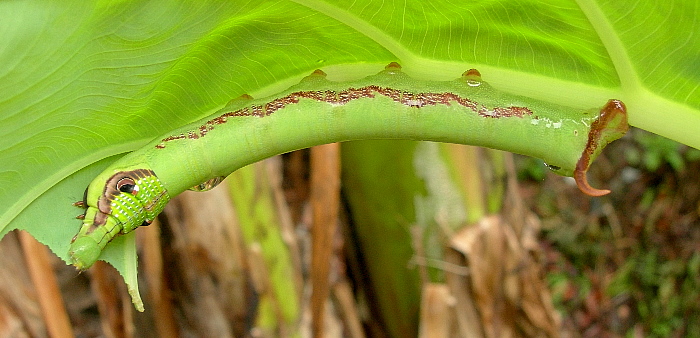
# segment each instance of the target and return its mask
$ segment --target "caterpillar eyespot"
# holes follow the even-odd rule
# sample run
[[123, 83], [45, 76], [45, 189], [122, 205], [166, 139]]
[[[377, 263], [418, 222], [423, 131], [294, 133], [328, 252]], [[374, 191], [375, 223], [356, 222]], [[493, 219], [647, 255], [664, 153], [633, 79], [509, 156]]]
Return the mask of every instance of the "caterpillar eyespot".
[[83, 225], [76, 236], [72, 239], [69, 254], [72, 264], [80, 270], [86, 269], [93, 265], [106, 245], [117, 235], [131, 232], [139, 226], [150, 223], [163, 209], [170, 197], [152, 170], [143, 169], [133, 170], [115, 170], [111, 172], [103, 172], [103, 180], [89, 184], [86, 201], [87, 207], [83, 221]]
[[135, 195], [138, 193], [139, 189], [135, 182], [130, 178], [126, 177], [122, 178], [118, 181], [116, 186], [117, 190]]
[[500, 92], [483, 81], [478, 70], [470, 69], [454, 81], [420, 81], [405, 74], [398, 63], [393, 62], [378, 74], [354, 81], [342, 82], [329, 81], [322, 70], [314, 71], [297, 85], [269, 98], [255, 99], [245, 94], [231, 101], [222, 109], [212, 115], [161, 136], [142, 148], [121, 158], [94, 179], [88, 187], [84, 204], [87, 208], [82, 226], [72, 242], [69, 251], [72, 264], [81, 270], [89, 268], [99, 257], [104, 248], [114, 237], [150, 223], [163, 209], [169, 198], [187, 190], [208, 190], [238, 168], [274, 155], [320, 144], [361, 139], [406, 139], [469, 144], [494, 148], [541, 158], [555, 172], [575, 178], [580, 189], [589, 195], [600, 196], [610, 191], [591, 188], [586, 179], [586, 173], [591, 163], [608, 143], [621, 137], [628, 129], [625, 105], [613, 99], [602, 107], [585, 111]]

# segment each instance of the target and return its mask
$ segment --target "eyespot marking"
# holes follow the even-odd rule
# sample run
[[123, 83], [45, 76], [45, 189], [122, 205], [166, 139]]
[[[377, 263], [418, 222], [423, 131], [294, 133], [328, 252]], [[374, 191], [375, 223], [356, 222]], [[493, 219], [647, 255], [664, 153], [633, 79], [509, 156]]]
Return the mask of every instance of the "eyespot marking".
[[137, 195], [139, 190], [139, 189], [138, 185], [134, 182], [134, 180], [129, 177], [124, 177], [119, 180], [116, 185], [116, 189], [120, 191], [125, 193], [129, 193], [133, 195]]

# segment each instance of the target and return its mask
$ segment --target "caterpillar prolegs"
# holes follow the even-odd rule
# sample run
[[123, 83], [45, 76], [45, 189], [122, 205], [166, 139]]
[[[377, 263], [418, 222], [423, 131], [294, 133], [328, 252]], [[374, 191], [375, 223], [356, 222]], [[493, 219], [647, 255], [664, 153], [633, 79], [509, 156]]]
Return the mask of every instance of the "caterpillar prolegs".
[[277, 95], [257, 100], [245, 95], [231, 101], [222, 109], [212, 115], [157, 138], [147, 145], [119, 159], [95, 178], [88, 187], [83, 205], [87, 207], [82, 227], [72, 241], [69, 251], [70, 262], [81, 270], [89, 268], [99, 257], [105, 246], [116, 236], [131, 232], [140, 225], [150, 223], [163, 209], [169, 199], [189, 188], [206, 189], [239, 168], [265, 158], [294, 150], [332, 142], [366, 139], [407, 139], [468, 144], [489, 147], [541, 158], [557, 173], [575, 178], [580, 189], [589, 195], [600, 196], [610, 191], [594, 189], [587, 183], [586, 173], [591, 163], [608, 143], [621, 137], [628, 129], [625, 107], [621, 101], [611, 100], [601, 107], [584, 111], [500, 92], [483, 81], [478, 71], [471, 69], [454, 81], [420, 81], [405, 75], [397, 63], [391, 63], [382, 72], [356, 81], [342, 82], [329, 81], [321, 70], [317, 70], [296, 85]]

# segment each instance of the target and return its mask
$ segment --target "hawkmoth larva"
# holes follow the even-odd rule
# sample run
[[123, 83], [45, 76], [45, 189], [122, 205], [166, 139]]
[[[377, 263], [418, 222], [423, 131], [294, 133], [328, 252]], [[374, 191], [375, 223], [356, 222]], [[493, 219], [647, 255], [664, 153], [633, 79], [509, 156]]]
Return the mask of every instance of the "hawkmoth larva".
[[420, 81], [407, 76], [396, 63], [391, 63], [380, 74], [349, 82], [329, 82], [322, 71], [317, 70], [289, 89], [272, 97], [256, 100], [246, 95], [232, 101], [215, 114], [159, 137], [144, 147], [121, 158], [95, 178], [88, 187], [84, 204], [87, 208], [81, 229], [73, 239], [69, 251], [69, 257], [78, 269], [88, 269], [99, 257], [105, 245], [118, 235], [127, 233], [153, 220], [170, 198], [189, 188], [207, 189], [238, 168], [274, 155], [325, 143], [363, 139], [411, 139], [468, 144], [490, 147], [541, 158], [557, 173], [574, 177], [581, 190], [590, 195], [599, 196], [610, 192], [589, 187], [585, 175], [591, 163], [608, 143], [622, 136], [628, 128], [625, 108], [621, 101], [611, 100], [602, 107], [584, 111], [500, 92], [483, 82], [478, 71], [469, 69], [460, 79], [449, 81]]

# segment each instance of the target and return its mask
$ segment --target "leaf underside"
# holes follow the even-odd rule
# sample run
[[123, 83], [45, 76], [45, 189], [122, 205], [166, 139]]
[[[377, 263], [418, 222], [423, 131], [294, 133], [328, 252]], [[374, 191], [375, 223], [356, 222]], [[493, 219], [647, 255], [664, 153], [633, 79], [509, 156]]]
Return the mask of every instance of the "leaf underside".
[[[632, 124], [700, 149], [700, 2], [610, 1], [587, 2], [557, 1], [511, 1], [480, 3], [443, 2], [354, 1], [348, 4], [317, 1], [261, 1], [244, 3], [194, 2], [186, 5], [168, 1], [63, 2], [0, 2], [0, 113], [0, 232], [24, 228], [65, 260], [68, 244], [81, 223], [73, 218], [82, 212], [70, 204], [81, 199], [86, 185], [104, 166], [162, 133], [202, 117], [222, 107], [230, 99], [247, 93], [259, 98], [285, 88], [317, 68], [324, 68], [330, 79], [343, 80], [373, 74], [390, 61], [398, 61], [412, 77], [444, 80], [456, 78], [468, 68], [478, 68], [487, 82], [506, 91], [581, 108], [599, 107], [612, 97], [626, 102]], [[109, 245], [103, 258], [118, 268], [133, 289], [136, 284], [132, 235]]]

